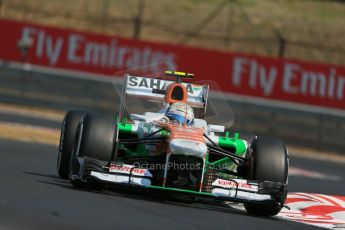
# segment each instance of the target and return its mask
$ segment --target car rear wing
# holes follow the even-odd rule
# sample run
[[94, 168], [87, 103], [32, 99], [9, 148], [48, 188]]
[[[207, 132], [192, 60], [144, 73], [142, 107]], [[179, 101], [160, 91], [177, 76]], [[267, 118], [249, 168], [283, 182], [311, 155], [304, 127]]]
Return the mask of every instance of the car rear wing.
[[[126, 74], [124, 78], [124, 84], [121, 101], [120, 118], [122, 117], [123, 105], [124, 107], [126, 97], [131, 96], [140, 97], [149, 100], [163, 103], [165, 94], [165, 91], [170, 84], [175, 83], [173, 81], [162, 79], [146, 77], [138, 76], [134, 76]], [[209, 85], [203, 85], [191, 83], [181, 83], [186, 87], [188, 96], [187, 97], [187, 103], [195, 109], [202, 112], [198, 114], [203, 114], [198, 118], [203, 118], [206, 112], [207, 102], [209, 89]]]

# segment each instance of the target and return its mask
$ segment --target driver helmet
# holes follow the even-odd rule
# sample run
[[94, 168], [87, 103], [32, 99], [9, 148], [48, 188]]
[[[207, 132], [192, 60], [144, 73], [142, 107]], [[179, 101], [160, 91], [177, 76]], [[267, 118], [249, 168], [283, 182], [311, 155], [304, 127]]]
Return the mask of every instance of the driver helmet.
[[175, 102], [177, 103], [172, 103], [168, 108], [165, 114], [170, 120], [170, 121], [175, 122], [181, 124], [185, 124], [189, 126], [193, 125], [194, 123], [194, 113], [192, 107], [182, 102]]

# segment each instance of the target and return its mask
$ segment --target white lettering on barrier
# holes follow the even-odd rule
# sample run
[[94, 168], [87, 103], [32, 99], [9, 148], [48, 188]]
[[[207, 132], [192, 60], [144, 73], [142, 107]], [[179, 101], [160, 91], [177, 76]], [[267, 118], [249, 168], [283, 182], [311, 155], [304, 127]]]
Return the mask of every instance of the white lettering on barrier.
[[[292, 94], [301, 94], [306, 96], [321, 97], [323, 98], [328, 97], [328, 98], [341, 100], [344, 99], [345, 76], [336, 75], [336, 69], [332, 67], [329, 70], [329, 74], [327, 75], [321, 72], [316, 72], [303, 70], [303, 69], [300, 65], [287, 63], [284, 65], [283, 78], [283, 91]], [[292, 80], [299, 83], [295, 85], [292, 85]]]
[[29, 27], [23, 27], [22, 31], [22, 35], [21, 39], [31, 39], [35, 38], [36, 44], [36, 51], [35, 53], [37, 57], [42, 57], [45, 55], [49, 61], [50, 65], [55, 65], [57, 62], [60, 56], [63, 44], [63, 38], [61, 37], [54, 38], [53, 36], [46, 35], [44, 31]]
[[291, 94], [297, 94], [299, 89], [297, 88], [299, 87], [294, 86], [292, 82], [294, 81], [297, 76], [296, 73], [299, 69], [299, 66], [294, 64], [291, 64], [287, 63], [284, 68], [283, 73], [283, 83], [282, 88], [283, 92], [285, 92]]
[[71, 34], [69, 37], [67, 53], [67, 58], [68, 62], [72, 63], [76, 63], [78, 64], [82, 63], [82, 58], [77, 56], [77, 52], [80, 48], [80, 44], [82, 43], [84, 39], [83, 36], [82, 36], [75, 34]]
[[282, 86], [277, 85], [278, 68], [272, 65], [268, 67], [261, 65], [254, 59], [239, 57], [233, 58], [232, 85], [238, 87], [248, 86], [250, 88], [255, 90], [259, 89], [262, 90], [263, 95], [268, 96], [272, 95], [274, 89], [278, 87], [282, 89], [278, 90], [291, 95], [297, 95], [315, 97], [327, 98], [340, 100], [344, 100], [345, 76], [337, 75], [335, 67], [330, 67], [328, 73], [306, 70], [300, 65], [288, 62], [283, 64], [282, 73]]
[[[260, 65], [255, 61], [244, 58], [235, 58], [233, 62], [232, 83], [236, 86], [240, 87], [242, 82], [243, 77], [247, 72], [249, 77], [248, 82], [249, 87], [254, 89], [259, 88], [263, 90], [264, 95], [268, 96], [271, 95], [272, 91], [274, 87], [277, 76], [277, 71], [276, 67], [272, 67], [268, 69]], [[259, 85], [256, 84], [259, 77]]]
[[57, 61], [59, 58], [61, 51], [61, 50], [63, 43], [63, 39], [61, 38], [57, 38], [55, 42], [54, 41], [53, 37], [47, 36], [46, 43], [46, 52], [48, 59], [49, 57], [50, 64], [55, 65]]
[[[143, 66], [148, 66], [149, 70], [153, 72], [158, 72], [164, 69], [177, 69], [174, 52], [163, 52], [159, 50], [152, 50], [150, 47], [138, 48], [119, 44], [118, 40], [112, 39], [108, 41], [102, 42], [90, 40], [85, 35], [74, 33], [70, 33], [67, 37], [57, 36], [54, 34], [49, 34], [48, 30], [34, 28], [29, 26], [23, 27], [21, 32], [22, 34], [20, 39], [27, 38], [34, 40], [35, 57], [39, 59], [48, 59], [50, 65], [56, 65], [59, 60], [65, 60], [69, 63], [74, 64], [79, 64], [89, 66], [95, 66], [113, 68], [117, 69], [132, 68]], [[160, 65], [164, 63], [164, 67]], [[61, 56], [66, 54], [66, 57]]]

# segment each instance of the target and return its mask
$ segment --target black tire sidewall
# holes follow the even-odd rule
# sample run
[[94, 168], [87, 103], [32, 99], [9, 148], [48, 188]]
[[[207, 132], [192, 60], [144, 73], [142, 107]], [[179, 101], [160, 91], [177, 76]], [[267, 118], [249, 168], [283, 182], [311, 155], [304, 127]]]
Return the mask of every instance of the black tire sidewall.
[[[257, 180], [262, 182], [264, 181], [279, 182], [284, 183], [287, 187], [289, 161], [287, 148], [283, 142], [279, 140], [270, 138], [258, 138], [253, 141], [251, 147], [252, 152], [250, 158], [250, 162], [247, 166], [248, 175], [249, 179]], [[245, 208], [249, 213], [257, 215], [270, 216], [275, 215], [279, 213], [282, 207], [275, 204], [264, 204], [244, 203]], [[285, 202], [287, 190], [286, 186], [283, 196], [278, 199], [277, 202]]]
[[78, 151], [79, 156], [91, 157], [97, 159], [105, 161], [110, 160], [115, 146], [116, 123], [115, 119], [111, 117], [100, 115], [90, 114], [86, 114], [82, 120], [81, 135], [82, 135], [81, 139], [79, 153]]
[[287, 149], [285, 145], [282, 141], [276, 139], [270, 138], [258, 138], [253, 141], [252, 146], [253, 153], [252, 157], [251, 174], [252, 179], [260, 181], [268, 181], [286, 183], [288, 175], [288, 154]]
[[83, 116], [84, 116], [85, 112], [81, 111], [68, 111], [65, 116], [62, 123], [60, 138], [59, 146], [59, 150], [57, 162], [57, 168], [59, 176], [63, 179], [68, 179], [69, 177], [70, 164], [71, 160], [72, 151], [75, 139], [76, 131], [79, 123]]

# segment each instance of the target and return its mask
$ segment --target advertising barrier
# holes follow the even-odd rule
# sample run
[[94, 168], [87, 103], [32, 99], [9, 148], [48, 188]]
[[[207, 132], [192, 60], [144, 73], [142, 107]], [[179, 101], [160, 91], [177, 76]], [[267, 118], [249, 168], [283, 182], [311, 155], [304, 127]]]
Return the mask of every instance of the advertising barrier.
[[[143, 41], [66, 29], [50, 27], [1, 19], [0, 24], [1, 33], [0, 54], [0, 60], [21, 62], [25, 60], [33, 64], [63, 69], [82, 71], [107, 75], [111, 76], [116, 72], [141, 66], [148, 66], [148, 72], [161, 72], [167, 69], [194, 73], [198, 80], [212, 80], [216, 82], [222, 91], [241, 95], [278, 100], [345, 110], [345, 67], [314, 63], [234, 53]], [[19, 49], [20, 42], [30, 45], [25, 55], [25, 48]]]

